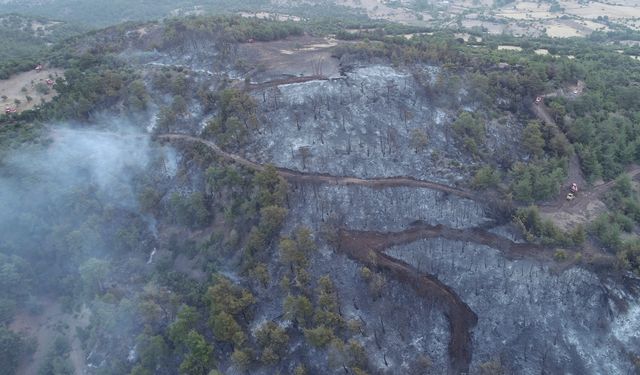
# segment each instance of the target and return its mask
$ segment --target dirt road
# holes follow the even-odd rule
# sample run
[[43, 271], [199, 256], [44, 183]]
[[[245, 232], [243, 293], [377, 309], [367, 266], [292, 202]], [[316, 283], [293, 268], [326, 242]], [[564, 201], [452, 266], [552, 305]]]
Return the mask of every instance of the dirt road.
[[[429, 234], [440, 235], [443, 231], [443, 227], [423, 228], [415, 232], [402, 233], [398, 236], [384, 234], [374, 235], [369, 233], [343, 230], [339, 232], [339, 249], [353, 259], [375, 269], [383, 269], [400, 281], [412, 286], [420, 294], [436, 301], [443, 309], [450, 325], [451, 337], [449, 345], [451, 374], [468, 373], [472, 355], [471, 329], [477, 324], [477, 316], [457, 295], [453, 290], [432, 275], [421, 273], [409, 264], [389, 256], [382, 251], [391, 244], [406, 241], [415, 241], [417, 237]], [[320, 183], [338, 185], [358, 185], [376, 188], [397, 187], [415, 187], [432, 189], [465, 198], [474, 199], [473, 194], [463, 190], [433, 182], [418, 180], [408, 177], [397, 177], [370, 179], [364, 179], [352, 177], [339, 177], [321, 174], [310, 174], [276, 167], [279, 175], [290, 182], [307, 183]], [[251, 169], [259, 171], [265, 170], [265, 166], [223, 150], [213, 142], [192, 136], [177, 134], [162, 134], [157, 137], [162, 140], [177, 141], [198, 142], [207, 146], [217, 155]]]
[[[562, 189], [559, 195], [554, 201], [540, 205], [542, 213], [562, 228], [567, 229], [578, 224], [586, 224], [600, 214], [606, 212], [607, 208], [602, 201], [603, 196], [615, 185], [615, 181], [610, 181], [606, 183], [592, 187], [587, 187], [587, 182], [582, 172], [579, 159], [575, 152], [569, 157], [567, 176], [562, 184]], [[538, 119], [554, 126], [562, 137], [566, 137], [562, 131], [558, 128], [548, 109], [544, 103], [531, 104], [531, 109]], [[575, 200], [568, 201], [565, 194], [569, 191], [569, 186], [574, 182], [581, 188]], [[584, 82], [579, 81], [577, 85], [572, 87], [571, 95], [575, 97], [581, 95], [585, 88]], [[633, 180], [640, 172], [640, 166], [630, 166], [626, 172]], [[561, 92], [555, 92], [544, 97], [551, 97], [560, 95], [567, 96]]]
[[[586, 180], [582, 172], [579, 159], [575, 152], [569, 157], [569, 162], [567, 176], [562, 186], [570, 186], [571, 183], [575, 183], [582, 187], [586, 187]], [[559, 136], [562, 137], [565, 142], [569, 143], [569, 142], [565, 135], [559, 128], [550, 114], [548, 109], [544, 103], [539, 103], [530, 105], [532, 111], [536, 116], [540, 120], [555, 127]]]
[[[604, 195], [615, 185], [615, 180], [590, 188], [586, 188], [586, 182], [582, 174], [577, 156], [575, 154], [570, 157], [568, 175], [563, 185], [566, 189], [571, 183], [575, 182], [582, 188], [577, 198], [571, 201], [567, 201], [563, 192], [555, 201], [540, 205], [541, 213], [565, 230], [580, 223], [585, 224], [602, 212], [606, 211], [606, 206], [601, 201]], [[404, 176], [364, 179], [355, 177], [339, 176], [317, 173], [306, 173], [280, 167], [275, 167], [280, 176], [292, 183], [308, 183], [338, 185], [355, 185], [376, 188], [407, 187], [424, 188], [434, 190], [464, 198], [479, 201], [486, 201], [486, 199], [470, 191], [435, 182], [422, 180]], [[236, 163], [250, 169], [260, 171], [264, 170], [265, 166], [247, 159], [241, 156], [224, 151], [213, 142], [197, 137], [181, 134], [163, 134], [158, 136], [159, 140], [197, 142], [205, 145], [217, 155], [225, 159]], [[640, 166], [633, 166], [628, 169], [627, 173], [632, 179], [640, 174]], [[541, 118], [550, 118], [548, 113], [541, 109], [535, 112], [539, 114]]]
[[450, 362], [449, 373], [454, 374], [468, 373], [472, 357], [471, 329], [477, 324], [477, 316], [460, 298], [453, 289], [444, 284], [432, 275], [419, 272], [416, 268], [405, 262], [392, 257], [383, 252], [384, 247], [380, 246], [381, 242], [373, 240], [363, 232], [356, 232], [341, 230], [339, 234], [339, 250], [351, 258], [372, 268], [384, 270], [399, 281], [412, 286], [417, 293], [435, 301], [443, 310], [448, 321], [451, 334], [449, 345]]
[[[564, 195], [558, 198], [555, 202], [545, 205], [541, 205], [541, 211], [546, 213], [563, 212], [571, 214], [579, 214], [588, 209], [588, 205], [593, 202], [602, 201], [606, 193], [610, 191], [615, 185], [616, 181], [614, 180], [589, 188], [583, 189], [578, 193], [576, 198], [570, 201], [566, 199]], [[640, 166], [636, 165], [629, 167], [625, 173], [633, 180], [640, 174]]]
[[[299, 183], [320, 183], [334, 185], [354, 185], [365, 186], [375, 188], [400, 187], [411, 187], [432, 189], [464, 198], [471, 199], [475, 199], [475, 195], [472, 192], [435, 182], [420, 180], [410, 177], [390, 177], [366, 179], [353, 177], [337, 176], [332, 176], [327, 174], [298, 172], [287, 168], [276, 167], [279, 174], [288, 181]], [[250, 169], [261, 171], [265, 169], [263, 165], [246, 159], [238, 155], [227, 152], [223, 150], [213, 142], [201, 138], [180, 134], [163, 134], [156, 137], [159, 139], [173, 141], [180, 141], [197, 142], [205, 145], [211, 149], [214, 153], [223, 158], [234, 162]]]
[[[386, 232], [360, 231], [341, 229], [339, 233], [340, 251], [344, 252], [350, 257], [370, 267], [386, 270], [395, 278], [413, 287], [418, 293], [436, 301], [444, 310], [450, 326], [451, 335], [449, 344], [450, 364], [450, 373], [460, 374], [468, 372], [472, 354], [471, 331], [477, 323], [477, 316], [452, 289], [432, 275], [423, 273], [407, 263], [388, 255], [384, 252], [392, 247], [412, 243], [419, 240], [441, 238], [489, 246], [500, 251], [508, 259], [531, 259], [543, 262], [554, 262], [555, 248], [538, 244], [524, 243], [517, 243], [481, 228], [459, 229], [438, 225], [418, 224], [400, 232]], [[598, 272], [608, 272], [615, 269], [617, 261], [616, 257], [611, 255], [598, 255], [590, 259], [582, 259], [587, 267]], [[577, 263], [576, 257], [570, 256], [561, 264], [556, 264], [560, 270]]]

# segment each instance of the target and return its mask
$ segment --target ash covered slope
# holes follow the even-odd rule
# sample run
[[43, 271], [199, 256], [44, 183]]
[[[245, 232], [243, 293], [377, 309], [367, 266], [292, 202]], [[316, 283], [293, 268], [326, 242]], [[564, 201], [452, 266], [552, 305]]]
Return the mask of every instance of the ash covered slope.
[[[603, 373], [627, 374], [634, 370], [628, 356], [639, 349], [625, 332], [634, 326], [637, 298], [615, 279], [579, 267], [557, 270], [552, 260], [542, 260], [534, 247], [524, 259], [513, 259], [499, 249], [469, 240], [451, 241], [434, 234], [433, 238], [390, 247], [385, 253], [414, 267], [420, 274], [433, 275], [456, 292], [458, 296], [478, 317], [478, 324], [470, 329], [472, 358], [466, 369], [473, 373], [499, 365], [509, 373], [536, 374], [541, 372], [598, 374]], [[443, 112], [441, 121], [433, 119], [438, 113], [433, 102], [421, 96], [412, 78], [388, 66], [370, 66], [356, 69], [340, 81], [303, 83], [281, 86], [278, 107], [267, 100], [262, 103], [268, 126], [250, 147], [249, 157], [299, 170], [345, 176], [371, 177], [404, 175], [452, 183], [467, 178], [463, 169], [444, 169], [429, 156], [435, 149], [451, 160], [473, 163], [466, 153], [445, 140], [448, 125]], [[338, 220], [338, 227], [374, 233], [397, 232], [411, 229], [414, 221], [455, 228], [478, 227], [494, 221], [484, 212], [489, 206], [426, 189], [308, 186], [295, 185], [290, 207], [291, 225], [306, 224], [320, 232], [327, 221]], [[430, 358], [438, 358], [451, 339], [442, 333], [452, 325], [434, 324], [433, 313], [439, 309], [430, 304], [425, 312], [421, 294], [413, 296], [411, 289], [391, 281], [381, 300], [370, 305], [357, 291], [364, 287], [355, 274], [358, 266], [343, 257], [341, 247], [346, 244], [338, 242], [313, 264], [322, 272], [328, 272], [341, 288], [342, 312], [376, 322], [367, 327], [370, 331], [361, 338], [379, 371], [402, 373], [409, 371], [420, 353], [428, 353]], [[429, 140], [426, 155], [409, 150], [411, 128], [428, 128]], [[435, 359], [430, 370], [435, 374], [462, 370]], [[386, 100], [384, 87], [395, 79], [398, 92], [392, 105]], [[410, 106], [417, 114], [404, 123], [398, 103]], [[395, 150], [384, 134], [390, 129], [397, 132]], [[428, 296], [426, 300], [442, 308], [440, 313], [451, 318], [450, 311]], [[369, 252], [366, 233], [355, 247]], [[500, 136], [495, 142], [509, 142], [509, 135], [495, 131]], [[512, 239], [508, 231], [499, 230], [500, 236]], [[322, 108], [314, 119], [314, 105]], [[618, 304], [620, 294], [626, 296], [623, 305]], [[300, 147], [310, 150], [303, 158]], [[413, 313], [426, 319], [412, 320]], [[448, 356], [460, 355], [450, 350]], [[417, 302], [407, 304], [406, 298]]]
[[[474, 112], [482, 106], [472, 94], [473, 86], [441, 85], [437, 81], [458, 80], [460, 76], [450, 76], [437, 66], [413, 66], [397, 69], [383, 65], [356, 66], [335, 80], [283, 85], [275, 89], [254, 93], [264, 119], [264, 133], [248, 148], [250, 155], [258, 160], [297, 170], [365, 178], [403, 176], [455, 184], [469, 178], [469, 173], [478, 163], [477, 156], [461, 145], [451, 125], [462, 111]], [[517, 122], [500, 123], [487, 121], [488, 139], [484, 140], [493, 158], [499, 153], [514, 153], [513, 140], [521, 129]]]
[[[481, 165], [498, 165], [508, 152], [511, 162], [531, 159], [519, 141], [529, 115], [519, 103], [523, 90], [517, 87], [512, 97], [489, 98], [498, 105], [487, 106], [478, 77], [434, 59], [395, 65], [380, 57], [368, 59], [334, 51], [350, 43], [302, 34], [299, 26], [224, 19], [190, 19], [104, 30], [71, 47], [73, 52], [103, 58], [101, 45], [109, 45], [106, 65], [72, 66], [65, 92], [72, 93], [83, 84], [81, 77], [92, 70], [109, 84], [108, 99], [96, 100], [84, 114], [94, 126], [97, 111], [130, 116], [157, 140], [174, 142], [181, 156], [169, 151], [137, 175], [134, 191], [123, 191], [133, 202], [134, 218], [140, 237], [122, 232], [131, 249], [105, 253], [105, 259], [128, 257], [127, 265], [114, 260], [113, 286], [94, 285], [91, 295], [72, 295], [74, 303], [87, 303], [94, 315], [86, 355], [89, 373], [223, 373], [370, 374], [550, 373], [625, 374], [634, 371], [632, 356], [640, 350], [631, 333], [637, 328], [637, 282], [632, 278], [614, 277], [610, 269], [576, 261], [554, 262], [555, 247], [523, 242], [490, 196], [470, 191], [467, 181]], [[424, 44], [450, 51], [450, 36], [424, 36]], [[50, 114], [78, 108], [71, 95], [54, 102]], [[329, 56], [330, 72], [343, 72], [339, 77], [325, 78], [313, 63]], [[141, 225], [141, 209], [157, 234]], [[259, 35], [272, 35], [278, 42], [252, 40]], [[247, 66], [247, 56], [258, 56], [258, 67]], [[122, 317], [132, 324], [114, 331]], [[505, 73], [518, 78], [518, 68]], [[491, 58], [482, 68], [492, 71]], [[170, 168], [159, 160], [171, 159]], [[373, 177], [386, 183], [370, 183]]]
[[[494, 365], [519, 373], [538, 373], [542, 371], [577, 373], [627, 373], [633, 367], [627, 354], [637, 350], [618, 326], [628, 318], [624, 310], [612, 307], [616, 295], [625, 294], [625, 287], [580, 267], [563, 270], [557, 276], [548, 260], [532, 259], [510, 260], [496, 248], [471, 242], [456, 242], [435, 239], [430, 242], [401, 245], [386, 252], [399, 261], [405, 261], [418, 273], [435, 276], [454, 291], [460, 302], [468, 306], [478, 317], [478, 325], [469, 324], [472, 340], [466, 350], [473, 354], [466, 359], [451, 358], [462, 355], [451, 348], [451, 311], [434, 295], [418, 293], [380, 267], [387, 280], [386, 287], [369, 297], [360, 291], [372, 288], [359, 276], [363, 265], [375, 268], [377, 263], [344, 257], [340, 242], [329, 245], [321, 241], [321, 253], [311, 259], [310, 275], [328, 274], [338, 288], [343, 319], [364, 321], [366, 327], [353, 337], [366, 348], [371, 372], [405, 373], [410, 371], [440, 373], [470, 370], [474, 373]], [[454, 184], [469, 178], [469, 167], [477, 162], [456, 138], [451, 126], [459, 112], [477, 110], [480, 106], [470, 87], [460, 87], [458, 91], [436, 91], [429, 97], [416, 77], [426, 76], [431, 83], [438, 79], [439, 67], [422, 65], [397, 68], [384, 64], [359, 63], [338, 79], [288, 84], [258, 85], [271, 82], [263, 77], [252, 93], [260, 129], [250, 134], [245, 144], [231, 142], [226, 146], [232, 152], [253, 161], [310, 173], [367, 178], [405, 176]], [[455, 228], [488, 227], [493, 221], [485, 204], [458, 198], [427, 189], [316, 186], [293, 182], [285, 233], [303, 223], [320, 234], [328, 221], [343, 229], [381, 232], [406, 230], [415, 221]], [[488, 122], [486, 143], [494, 152], [514, 152], [523, 125], [514, 120], [507, 123]], [[257, 307], [255, 324], [279, 315], [284, 295], [279, 285], [271, 284], [263, 294], [276, 298]], [[310, 369], [323, 373], [334, 371], [327, 352], [313, 352], [318, 360], [307, 363]], [[418, 145], [411, 138], [421, 128], [428, 136], [426, 144]], [[423, 355], [431, 359], [429, 370], [420, 370]], [[284, 272], [271, 265], [272, 279], [279, 279]], [[223, 143], [222, 138], [205, 131], [204, 136]], [[304, 346], [290, 354], [306, 356]], [[602, 328], [596, 333], [588, 327], [597, 324]], [[500, 234], [511, 239], [507, 231]]]

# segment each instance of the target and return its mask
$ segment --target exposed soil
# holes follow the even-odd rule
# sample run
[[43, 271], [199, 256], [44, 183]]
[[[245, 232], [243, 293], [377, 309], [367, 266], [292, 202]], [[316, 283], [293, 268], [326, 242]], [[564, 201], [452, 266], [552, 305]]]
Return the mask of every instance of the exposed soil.
[[380, 234], [381, 238], [370, 237], [364, 232], [353, 232], [343, 230], [339, 231], [339, 251], [343, 251], [351, 258], [372, 268], [385, 270], [398, 280], [412, 286], [420, 294], [428, 298], [432, 298], [443, 308], [450, 327], [451, 336], [449, 344], [450, 364], [450, 374], [468, 373], [472, 355], [471, 330], [477, 323], [477, 316], [458, 296], [451, 288], [441, 282], [434, 276], [421, 273], [412, 266], [405, 262], [394, 258], [382, 252], [384, 246], [380, 246], [384, 241], [384, 234]]
[[[387, 2], [376, 0], [340, 0], [336, 3], [349, 7], [358, 8], [364, 10], [371, 19], [383, 19], [401, 23], [412, 24], [423, 24], [418, 18], [417, 13], [408, 9], [401, 7], [392, 7], [385, 4]], [[422, 20], [427, 20], [431, 18], [428, 13], [420, 13]]]
[[242, 43], [239, 48], [239, 56], [258, 68], [253, 71], [252, 78], [259, 83], [283, 77], [314, 76], [339, 77], [339, 61], [331, 55], [332, 48], [344, 42], [333, 39], [306, 36], [292, 37], [280, 41]]
[[[397, 177], [365, 179], [352, 177], [334, 176], [316, 173], [304, 173], [285, 168], [276, 167], [279, 174], [285, 179], [291, 182], [300, 183], [320, 183], [336, 185], [357, 185], [375, 188], [400, 187], [407, 187], [426, 188], [443, 192], [464, 198], [473, 199], [475, 194], [468, 191], [435, 182], [420, 180], [410, 177]], [[222, 150], [219, 146], [212, 142], [204, 139], [182, 134], [163, 134], [158, 136], [159, 139], [170, 140], [174, 141], [179, 140], [202, 143], [211, 149], [214, 153], [223, 158], [237, 163], [250, 169], [257, 170], [264, 170], [264, 166], [255, 162], [246, 159], [238, 155], [232, 154]]]
[[[574, 154], [569, 161], [569, 168], [567, 177], [563, 186], [568, 188], [573, 181], [582, 188], [577, 197], [571, 201], [567, 200], [563, 193], [553, 201], [546, 204], [541, 205], [541, 212], [564, 229], [579, 223], [585, 224], [607, 209], [600, 198], [614, 186], [616, 181], [612, 181], [590, 188], [586, 188], [586, 182], [580, 168], [578, 156]], [[396, 177], [364, 179], [360, 178], [316, 173], [306, 173], [279, 167], [275, 167], [280, 176], [292, 183], [308, 183], [338, 185], [355, 185], [376, 188], [408, 187], [432, 189], [464, 198], [475, 200], [487, 199], [466, 190], [431, 181], [420, 180], [410, 177]], [[178, 141], [199, 142], [210, 148], [216, 155], [239, 164], [250, 169], [260, 171], [266, 169], [263, 165], [246, 159], [241, 156], [224, 151], [213, 142], [197, 137], [181, 134], [162, 134], [157, 138], [170, 141]], [[535, 113], [542, 119], [552, 121], [551, 118], [541, 105], [533, 108]], [[632, 166], [627, 173], [633, 179], [640, 174], [640, 166]], [[491, 246], [502, 246], [502, 249], [506, 249], [505, 245], [486, 243]], [[534, 249], [525, 249], [525, 253]], [[484, 243], [478, 240], [473, 242]], [[537, 255], [541, 252], [536, 250]], [[515, 251], [513, 247], [510, 251]]]
[[[40, 72], [34, 70], [18, 74], [13, 76], [7, 80], [0, 80], [0, 97], [6, 96], [7, 99], [0, 98], [0, 102], [3, 112], [5, 107], [15, 108], [18, 113], [31, 109], [40, 104], [51, 100], [58, 93], [52, 88], [49, 89], [49, 93], [46, 94], [36, 91], [36, 85], [41, 84], [46, 85], [45, 81], [50, 77], [54, 80], [58, 77], [63, 76], [64, 71], [60, 69], [45, 69]], [[21, 104], [16, 104], [14, 100], [19, 100]], [[28, 101], [26, 96], [30, 96], [32, 100]]]
[[[602, 202], [603, 196], [615, 186], [616, 181], [614, 180], [589, 188], [581, 190], [577, 195], [576, 198], [570, 201], [563, 196], [559, 197], [556, 201], [550, 204], [542, 206], [542, 211], [548, 213], [558, 213], [563, 212], [574, 215], [582, 213], [590, 209], [589, 205], [595, 202]], [[629, 167], [626, 173], [631, 179], [635, 179], [640, 173], [640, 166], [635, 165], [630, 167]], [[607, 210], [603, 203], [602, 205], [604, 210]]]
[[[458, 374], [467, 372], [471, 361], [472, 346], [470, 336], [470, 332], [477, 322], [477, 316], [452, 289], [438, 280], [435, 276], [421, 272], [405, 262], [385, 254], [386, 250], [426, 239], [444, 238], [448, 240], [459, 241], [487, 246], [499, 250], [508, 260], [531, 259], [541, 262], [551, 262], [556, 251], [552, 248], [544, 245], [515, 242], [481, 228], [457, 229], [438, 225], [418, 224], [400, 232], [384, 232], [358, 231], [343, 229], [339, 230], [339, 250], [344, 252], [350, 257], [369, 266], [387, 271], [394, 277], [403, 282], [413, 286], [416, 291], [428, 298], [432, 298], [441, 305], [450, 324], [451, 335], [449, 347], [451, 361], [450, 372]], [[609, 271], [615, 267], [616, 259], [612, 256], [599, 254], [584, 260], [588, 267], [598, 272]], [[557, 263], [555, 268], [559, 271], [568, 268], [577, 262], [576, 257], [570, 256], [562, 263]]]
[[[567, 176], [563, 184], [563, 188], [568, 188], [572, 183], [576, 183], [581, 188], [586, 187], [586, 180], [582, 172], [579, 159], [576, 153], [574, 152], [569, 159], [569, 162]], [[543, 103], [533, 104], [531, 106], [532, 112], [542, 121], [555, 127], [558, 134], [562, 137], [564, 141], [568, 143], [566, 136], [559, 128], [551, 115], [550, 115], [548, 107]], [[576, 97], [581, 95], [585, 89], [585, 85], [583, 81], [578, 81], [577, 84], [568, 87], [569, 94], [561, 89], [551, 93], [541, 96], [544, 97], [554, 97], [558, 96], [571, 97]], [[561, 194], [557, 203], [561, 203], [565, 199], [564, 194]]]
[[[570, 156], [567, 175], [562, 185], [567, 192], [572, 183], [576, 183], [580, 189], [586, 188], [586, 180], [582, 172], [579, 159], [575, 152]], [[549, 110], [544, 103], [533, 103], [531, 107], [532, 112], [542, 121], [555, 127], [559, 135], [567, 142], [566, 135], [559, 128], [551, 115], [550, 116]], [[571, 95], [578, 96], [584, 91], [584, 82], [579, 81], [577, 85], [569, 87]], [[553, 206], [558, 210], [560, 210], [565, 199], [565, 193], [564, 190], [557, 199]], [[544, 95], [544, 97], [566, 96], [562, 90], [555, 91], [557, 92]]]
[[565, 9], [564, 13], [588, 19], [596, 19], [600, 16], [606, 15], [611, 19], [619, 19], [636, 18], [640, 17], [640, 9], [638, 9], [636, 1], [635, 3], [627, 5], [621, 5], [595, 1], [591, 1], [584, 3], [564, 0], [560, 2], [561, 6]]
[[[378, 232], [345, 230], [342, 232], [348, 232], [351, 237], [356, 238], [363, 246], [376, 251], [383, 251], [391, 247], [408, 244], [423, 239], [443, 238], [448, 240], [459, 241], [483, 245], [499, 250], [505, 258], [511, 260], [528, 259], [546, 262], [553, 259], [555, 252], [555, 248], [539, 244], [515, 242], [506, 238], [488, 231], [482, 228], [476, 228], [460, 229], [448, 227], [440, 224], [432, 225], [420, 223], [400, 232], [388, 232], [382, 233]], [[615, 259], [608, 255], [597, 255], [598, 259], [584, 259], [591, 264], [595, 261], [600, 269], [603, 265], [614, 266]], [[571, 264], [567, 262], [564, 266]]]

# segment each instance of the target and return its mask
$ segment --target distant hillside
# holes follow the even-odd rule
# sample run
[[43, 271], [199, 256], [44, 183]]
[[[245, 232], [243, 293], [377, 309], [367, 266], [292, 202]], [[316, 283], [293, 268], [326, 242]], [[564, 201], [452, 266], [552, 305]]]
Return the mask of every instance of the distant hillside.
[[[101, 27], [115, 24], [126, 21], [148, 20], [161, 18], [166, 16], [177, 15], [195, 14], [205, 12], [222, 12], [246, 10], [263, 9], [270, 4], [270, 0], [248, 0], [240, 2], [232, 0], [207, 1], [189, 0], [156, 0], [151, 2], [143, 0], [114, 0], [110, 1], [92, 0], [4, 0], [0, 13], [17, 13], [38, 16], [45, 16], [94, 27]], [[100, 9], [99, 13], [95, 9]]]
[[0, 16], [0, 78], [4, 78], [13, 71], [22, 70], [21, 66], [32, 65], [35, 58], [42, 53], [44, 49], [60, 41], [83, 32], [84, 28], [76, 26], [60, 21], [54, 21], [40, 17], [27, 17], [13, 14]]
[[154, 20], [166, 17], [212, 14], [216, 15], [242, 12], [248, 14], [256, 14], [268, 18], [274, 13], [281, 13], [298, 16], [304, 18], [330, 18], [335, 21], [342, 20], [361, 20], [366, 19], [366, 15], [362, 9], [340, 5], [335, 1], [329, 0], [318, 0], [311, 2], [306, 2], [283, 0], [247, 0], [242, 2], [233, 0], [115, 0], [111, 1], [89, 0], [0, 0], [0, 14], [16, 13], [34, 16], [41, 16], [53, 18], [93, 28], [98, 28], [114, 25], [128, 21], [141, 21]]

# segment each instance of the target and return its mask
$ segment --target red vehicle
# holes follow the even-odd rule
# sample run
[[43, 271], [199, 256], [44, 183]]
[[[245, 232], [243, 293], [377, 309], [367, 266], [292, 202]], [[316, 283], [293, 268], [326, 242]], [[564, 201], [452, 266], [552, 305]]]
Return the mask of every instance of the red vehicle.
[[17, 109], [15, 108], [9, 107], [5, 107], [5, 114], [9, 115], [10, 114], [17, 113]]
[[576, 196], [578, 192], [578, 187], [576, 183], [572, 183], [570, 188], [570, 192], [567, 194], [566, 199], [569, 201], [573, 200]]
[[575, 194], [577, 194], [578, 190], [578, 187], [576, 183], [572, 183], [571, 188], [571, 192]]
[[52, 79], [48, 79], [47, 78], [46, 83], [48, 86], [53, 86], [54, 82]]

